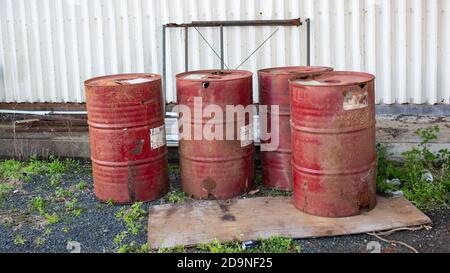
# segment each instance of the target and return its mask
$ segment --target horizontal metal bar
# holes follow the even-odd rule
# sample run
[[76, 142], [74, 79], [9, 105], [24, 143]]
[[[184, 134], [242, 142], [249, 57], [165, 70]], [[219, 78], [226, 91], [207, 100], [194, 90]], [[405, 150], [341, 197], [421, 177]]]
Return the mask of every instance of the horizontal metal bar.
[[163, 25], [170, 28], [178, 28], [201, 27], [221, 27], [221, 26], [225, 27], [248, 26], [299, 26], [303, 24], [300, 17], [295, 19], [268, 20], [243, 20], [221, 21], [194, 21], [190, 23], [186, 23], [180, 24], [172, 23]]
[[35, 115], [39, 116], [52, 115], [87, 115], [87, 111], [43, 111], [23, 110], [16, 110], [4, 109], [0, 109], [0, 114], [9, 114], [28, 115]]

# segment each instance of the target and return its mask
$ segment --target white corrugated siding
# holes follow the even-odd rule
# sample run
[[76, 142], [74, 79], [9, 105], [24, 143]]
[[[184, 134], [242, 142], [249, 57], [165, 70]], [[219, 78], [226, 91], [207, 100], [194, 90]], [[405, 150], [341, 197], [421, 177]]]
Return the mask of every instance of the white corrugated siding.
[[[196, 20], [283, 19], [310, 17], [312, 22], [312, 65], [329, 65], [341, 70], [359, 70], [374, 73], [377, 77], [377, 102], [382, 103], [450, 103], [450, 0], [254, 0], [243, 1], [229, 0], [169, 0], [0, 0], [0, 101], [11, 102], [80, 102], [84, 100], [83, 81], [94, 76], [114, 73], [137, 72], [162, 72], [162, 24], [171, 22], [180, 23]], [[254, 70], [271, 66], [302, 65], [306, 63], [305, 28], [281, 27], [274, 37], [240, 68]], [[234, 27], [225, 29], [225, 63], [231, 68], [235, 68], [267, 37], [274, 31], [275, 27]], [[168, 102], [176, 100], [174, 86], [174, 74], [184, 71], [183, 29], [169, 29], [167, 43], [168, 84], [166, 98]], [[219, 60], [201, 39], [195, 29], [190, 29], [190, 70], [221, 67]], [[219, 52], [219, 29], [199, 28], [204, 35]], [[256, 78], [254, 96], [258, 100]]]

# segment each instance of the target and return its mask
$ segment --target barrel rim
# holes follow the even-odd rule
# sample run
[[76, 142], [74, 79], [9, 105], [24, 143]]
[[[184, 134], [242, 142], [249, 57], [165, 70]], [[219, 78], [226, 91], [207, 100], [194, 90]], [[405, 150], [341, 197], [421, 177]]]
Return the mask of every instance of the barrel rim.
[[[151, 83], [156, 82], [161, 80], [161, 75], [154, 73], [118, 73], [120, 74], [115, 74], [107, 75], [96, 77], [89, 79], [84, 82], [84, 85], [88, 87], [115, 87], [120, 86], [119, 84], [115, 85], [103, 85], [93, 84], [101, 80], [105, 80], [110, 78], [112, 79], [122, 77], [131, 77], [135, 76], [140, 77], [149, 77], [153, 78], [152, 80], [148, 82], [140, 83], [129, 85], [123, 85], [123, 87], [128, 86], [138, 86], [145, 85]], [[118, 80], [120, 79], [115, 79]]]
[[[322, 73], [331, 72], [335, 70], [331, 67], [327, 66], [283, 66], [279, 67], [274, 67], [262, 69], [258, 70], [258, 75], [291, 75], [291, 73], [293, 77], [296, 77], [296, 73], [297, 75], [306, 74], [311, 74]], [[286, 71], [288, 70], [303, 69], [306, 68], [318, 69], [319, 70], [301, 71]]]
[[[251, 78], [253, 77], [253, 73], [251, 71], [245, 70], [220, 69], [211, 69], [207, 70], [197, 70], [180, 73], [176, 75], [176, 80], [178, 81], [201, 82], [221, 82], [238, 80], [242, 79]], [[218, 73], [216, 72], [220, 72], [231, 73], [236, 74], [236, 76], [228, 78], [202, 78], [198, 79], [192, 78], [184, 78], [189, 75], [200, 74], [207, 74]], [[238, 73], [242, 74], [242, 76], [238, 76]]]
[[289, 80], [289, 84], [293, 86], [300, 87], [308, 87], [321, 88], [336, 87], [347, 86], [358, 85], [362, 83], [368, 83], [376, 80], [376, 76], [370, 73], [365, 72], [345, 71], [329, 71], [316, 76], [319, 77], [324, 77], [330, 74], [339, 75], [354, 75], [365, 76], [368, 78], [366, 79], [361, 81], [355, 82], [348, 82], [340, 83], [334, 82], [330, 83], [326, 83], [322, 85], [308, 85], [298, 82], [299, 80], [303, 80], [305, 79], [297, 78], [293, 78]]

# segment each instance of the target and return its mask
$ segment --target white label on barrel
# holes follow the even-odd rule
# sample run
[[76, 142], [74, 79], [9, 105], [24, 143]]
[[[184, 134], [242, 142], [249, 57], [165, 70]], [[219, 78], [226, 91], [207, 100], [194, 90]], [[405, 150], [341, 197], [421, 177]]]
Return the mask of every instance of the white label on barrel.
[[345, 111], [352, 110], [362, 109], [368, 107], [368, 92], [366, 91], [362, 91], [359, 90], [355, 91], [347, 91], [345, 94], [344, 98], [343, 107]]
[[163, 124], [163, 126], [151, 129], [150, 130], [150, 137], [151, 149], [154, 150], [166, 145], [166, 140], [165, 127]]
[[327, 83], [318, 82], [320, 81], [310, 80], [299, 80], [295, 82], [303, 85], [312, 86], [317, 86], [324, 85]]
[[253, 128], [252, 124], [250, 124], [240, 128], [240, 133], [241, 147], [245, 147], [252, 144], [253, 142]]
[[119, 83], [124, 84], [128, 84], [132, 85], [137, 84], [146, 83], [152, 81], [152, 79], [148, 78], [134, 78], [136, 79], [124, 80], [119, 81]]
[[185, 79], [198, 80], [199, 80], [205, 77], [205, 74], [190, 74], [186, 76]]

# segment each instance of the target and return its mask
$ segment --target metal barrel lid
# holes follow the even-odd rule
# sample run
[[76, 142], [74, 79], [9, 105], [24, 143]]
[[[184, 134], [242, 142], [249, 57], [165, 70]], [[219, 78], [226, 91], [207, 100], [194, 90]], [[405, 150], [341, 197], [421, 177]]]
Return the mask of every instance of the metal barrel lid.
[[241, 79], [245, 78], [252, 77], [253, 73], [249, 71], [241, 70], [199, 70], [197, 71], [192, 71], [179, 74], [175, 77], [178, 80], [197, 81], [201, 82], [206, 81], [212, 82], [217, 81], [228, 81]]
[[369, 82], [374, 80], [375, 76], [371, 74], [362, 72], [338, 71], [328, 72], [315, 76], [308, 77], [304, 78], [303, 77], [291, 79], [290, 83], [295, 86], [314, 86], [321, 87], [346, 86], [360, 84]]
[[161, 79], [161, 76], [157, 74], [145, 73], [131, 73], [129, 74], [119, 74], [103, 76], [90, 79], [84, 82], [85, 86], [94, 87], [117, 86], [131, 86], [143, 84], [148, 84], [146, 83], [157, 81]]
[[262, 69], [257, 72], [260, 74], [283, 75], [289, 75], [291, 74], [295, 76], [295, 74], [306, 74], [311, 73], [311, 74], [323, 72], [331, 71], [334, 69], [330, 67], [320, 66], [292, 66], [290, 67], [276, 67], [272, 68]]

